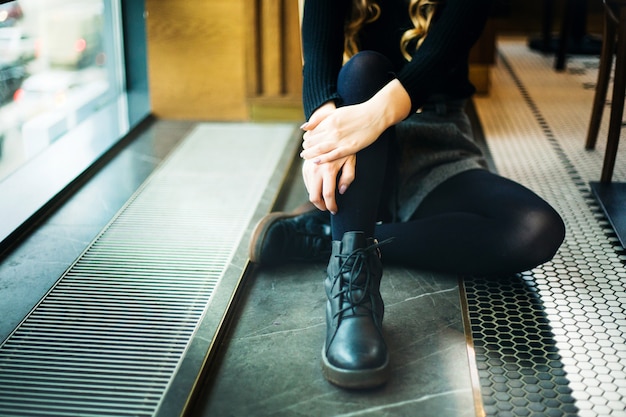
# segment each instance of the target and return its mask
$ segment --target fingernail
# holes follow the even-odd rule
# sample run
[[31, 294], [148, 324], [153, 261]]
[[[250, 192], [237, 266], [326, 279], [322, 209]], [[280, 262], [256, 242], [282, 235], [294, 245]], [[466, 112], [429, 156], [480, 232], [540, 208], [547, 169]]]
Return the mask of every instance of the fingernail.
[[303, 123], [300, 127], [300, 129], [304, 129], [308, 126], [308, 122]]
[[333, 215], [336, 215], [336, 212], [335, 211], [331, 211], [329, 212]]
[[318, 158], [316, 158], [313, 162], [316, 164], [320, 164], [321, 162], [322, 161]]
[[347, 188], [345, 185], [341, 185], [339, 189], [339, 193], [343, 195], [345, 192]]

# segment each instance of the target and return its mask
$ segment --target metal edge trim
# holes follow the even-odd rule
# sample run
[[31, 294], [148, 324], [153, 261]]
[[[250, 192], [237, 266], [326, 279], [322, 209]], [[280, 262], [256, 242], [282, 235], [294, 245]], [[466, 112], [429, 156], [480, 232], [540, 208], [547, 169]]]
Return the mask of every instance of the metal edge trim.
[[469, 307], [467, 301], [467, 296], [463, 277], [459, 277], [458, 284], [465, 338], [466, 342], [466, 348], [470, 373], [470, 377], [475, 409], [475, 415], [478, 417], [485, 417], [486, 415], [482, 399], [482, 395], [480, 385], [480, 378], [476, 362], [476, 358], [474, 345], [471, 328], [471, 324], [469, 316]]

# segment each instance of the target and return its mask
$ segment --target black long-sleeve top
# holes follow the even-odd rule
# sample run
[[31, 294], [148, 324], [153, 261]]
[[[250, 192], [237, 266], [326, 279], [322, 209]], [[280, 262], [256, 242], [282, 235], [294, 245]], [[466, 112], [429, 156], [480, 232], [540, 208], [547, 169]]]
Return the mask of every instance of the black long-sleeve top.
[[[408, 11], [408, 0], [377, 0], [382, 12], [376, 21], [365, 26], [359, 35], [360, 50], [374, 50], [388, 57], [396, 68], [396, 77], [410, 95], [413, 110], [418, 110], [432, 95], [442, 95], [452, 98], [467, 98], [476, 91], [468, 79], [468, 59], [470, 49], [480, 36], [491, 8], [491, 0], [443, 0], [439, 4], [428, 34], [421, 46], [413, 54], [410, 62], [403, 57], [400, 47], [401, 36], [408, 29], [413, 27]], [[302, 28], [302, 37], [304, 61], [303, 74], [303, 102], [306, 119], [320, 106], [330, 100], [339, 100], [336, 87], [337, 76], [342, 65], [344, 40], [344, 26], [352, 0], [306, 0]]]

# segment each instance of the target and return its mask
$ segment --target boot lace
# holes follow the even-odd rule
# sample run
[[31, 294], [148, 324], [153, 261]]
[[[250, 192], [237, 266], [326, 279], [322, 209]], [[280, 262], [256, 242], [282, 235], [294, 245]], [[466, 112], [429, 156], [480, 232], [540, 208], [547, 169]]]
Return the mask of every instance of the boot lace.
[[[376, 250], [376, 256], [380, 256], [380, 252], [379, 247], [390, 242], [392, 237], [381, 242], [375, 241], [373, 244], [363, 248], [359, 248], [347, 254], [337, 254], [336, 256], [342, 259], [340, 270], [333, 278], [333, 289], [338, 283], [341, 287], [342, 280], [342, 276], [347, 273], [351, 277], [348, 281], [334, 297], [342, 297], [346, 303], [341, 303], [342, 307], [335, 313], [334, 318], [341, 317], [345, 318], [349, 317], [366, 316], [373, 312], [372, 303], [370, 303], [370, 288], [372, 276], [367, 260], [370, 252]], [[353, 279], [361, 274], [361, 272], [365, 272], [365, 280], [360, 280]], [[343, 315], [350, 310], [351, 314]], [[363, 309], [357, 309], [357, 307], [363, 307]]]

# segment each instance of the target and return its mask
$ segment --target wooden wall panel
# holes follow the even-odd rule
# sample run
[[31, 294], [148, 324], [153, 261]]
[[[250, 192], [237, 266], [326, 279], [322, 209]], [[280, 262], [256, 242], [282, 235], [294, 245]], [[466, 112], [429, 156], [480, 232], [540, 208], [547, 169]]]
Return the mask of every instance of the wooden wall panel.
[[469, 74], [470, 80], [474, 85], [478, 94], [488, 94], [490, 89], [491, 79], [491, 67], [495, 64], [496, 54], [496, 33], [494, 21], [489, 19], [481, 37], [470, 52], [469, 63]]
[[250, 6], [246, 8], [251, 11], [257, 9], [256, 19], [248, 19], [256, 24], [254, 32], [257, 40], [248, 51], [249, 60], [256, 63], [247, 67], [256, 71], [248, 73], [250, 114], [253, 120], [303, 120], [303, 115], [301, 99], [302, 79], [302, 69], [300, 45], [299, 16], [298, 2], [294, 0], [249, 0]]
[[302, 79], [302, 59], [300, 35], [300, 17], [299, 4], [294, 0], [287, 0], [285, 6], [284, 26], [285, 28], [285, 45], [286, 57], [285, 88], [296, 100], [301, 101]]
[[261, 2], [261, 7], [260, 32], [259, 30], [261, 52], [260, 56], [261, 62], [261, 73], [262, 89], [261, 93], [265, 96], [272, 97], [280, 96], [284, 91], [284, 42], [282, 18], [283, 14], [282, 2], [279, 0], [266, 0]]
[[[277, 120], [298, 120], [302, 118], [301, 95], [302, 81], [298, 1], [292, 0], [146, 0], [147, 20], [149, 78], [153, 113], [159, 118], [216, 121]], [[491, 24], [472, 54], [471, 78], [481, 94], [489, 90], [489, 67], [493, 64], [494, 32]]]
[[149, 76], [153, 113], [158, 117], [170, 119], [209, 120], [244, 120], [248, 118], [245, 51], [247, 32], [243, 0], [146, 0]]

